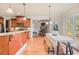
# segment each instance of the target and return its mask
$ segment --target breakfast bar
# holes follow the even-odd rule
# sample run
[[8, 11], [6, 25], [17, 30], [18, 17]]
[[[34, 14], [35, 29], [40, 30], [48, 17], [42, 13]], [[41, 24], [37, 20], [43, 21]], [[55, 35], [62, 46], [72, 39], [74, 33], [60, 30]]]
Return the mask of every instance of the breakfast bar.
[[17, 31], [4, 33], [0, 33], [0, 55], [12, 55], [17, 54], [18, 51], [25, 45], [27, 41], [27, 39], [28, 35], [27, 37], [29, 30], [20, 30], [22, 31]]

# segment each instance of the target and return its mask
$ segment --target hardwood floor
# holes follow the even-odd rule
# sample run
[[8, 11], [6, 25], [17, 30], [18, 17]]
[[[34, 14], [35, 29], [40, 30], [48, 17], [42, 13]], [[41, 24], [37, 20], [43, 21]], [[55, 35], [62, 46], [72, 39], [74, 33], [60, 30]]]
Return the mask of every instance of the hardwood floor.
[[35, 37], [27, 42], [28, 45], [23, 54], [24, 55], [47, 55], [48, 54], [46, 50], [45, 51], [44, 38], [46, 37], [37, 36], [39, 37]]

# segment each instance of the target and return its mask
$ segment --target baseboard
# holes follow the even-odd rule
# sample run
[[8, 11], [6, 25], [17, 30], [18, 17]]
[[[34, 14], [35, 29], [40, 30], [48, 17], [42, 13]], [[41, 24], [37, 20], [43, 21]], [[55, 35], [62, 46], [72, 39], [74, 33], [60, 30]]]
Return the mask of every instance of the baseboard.
[[22, 48], [18, 50], [18, 52], [14, 55], [22, 55], [24, 51], [25, 47], [26, 49], [27, 43], [25, 43]]

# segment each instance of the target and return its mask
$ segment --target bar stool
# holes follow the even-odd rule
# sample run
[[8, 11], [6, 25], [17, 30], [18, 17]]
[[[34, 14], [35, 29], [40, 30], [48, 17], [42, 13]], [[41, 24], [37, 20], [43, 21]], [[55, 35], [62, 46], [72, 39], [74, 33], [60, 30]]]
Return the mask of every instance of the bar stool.
[[52, 53], [53, 55], [54, 53], [54, 47], [48, 47], [48, 54]]
[[[65, 55], [73, 55], [73, 50], [69, 42], [66, 44], [66, 54]], [[59, 55], [60, 49], [59, 50], [60, 45], [60, 42], [57, 42], [57, 55]], [[69, 54], [68, 53], [69, 51]]]

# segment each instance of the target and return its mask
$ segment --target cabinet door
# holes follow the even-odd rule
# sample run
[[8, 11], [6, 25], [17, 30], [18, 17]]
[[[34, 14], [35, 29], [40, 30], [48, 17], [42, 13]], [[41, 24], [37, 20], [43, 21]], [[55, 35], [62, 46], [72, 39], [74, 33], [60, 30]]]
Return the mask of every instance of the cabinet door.
[[9, 36], [0, 36], [0, 55], [8, 55], [9, 53]]
[[9, 48], [9, 54], [12, 55], [16, 54], [18, 51], [24, 44], [26, 40], [26, 36], [27, 37], [25, 33], [20, 33], [18, 34], [13, 35], [10, 37]]
[[24, 27], [29, 27], [30, 25], [30, 20], [27, 19], [23, 21]]
[[3, 24], [4, 20], [3, 18], [0, 18], [0, 24]]
[[24, 45], [27, 41], [27, 32], [21, 34], [23, 34], [22, 38], [23, 36], [22, 41]]
[[12, 35], [10, 39], [9, 46], [9, 54], [12, 55], [16, 54], [19, 49], [21, 48], [21, 43], [20, 45], [21, 40], [19, 34], [14, 34], [16, 35]]
[[16, 53], [15, 43], [16, 41], [16, 36], [10, 35], [9, 47], [9, 54], [12, 55]]
[[15, 34], [11, 36], [10, 35], [9, 47], [9, 54], [12, 55], [16, 54], [21, 47], [26, 43], [27, 39], [27, 33], [24, 32], [24, 33]]
[[16, 27], [17, 25], [17, 20], [16, 19], [12, 19], [11, 22], [11, 27]]
[[30, 32], [31, 31], [27, 32], [27, 39], [31, 38], [30, 37]]
[[15, 19], [17, 19], [17, 23], [23, 23], [23, 17], [21, 16], [19, 16]]

